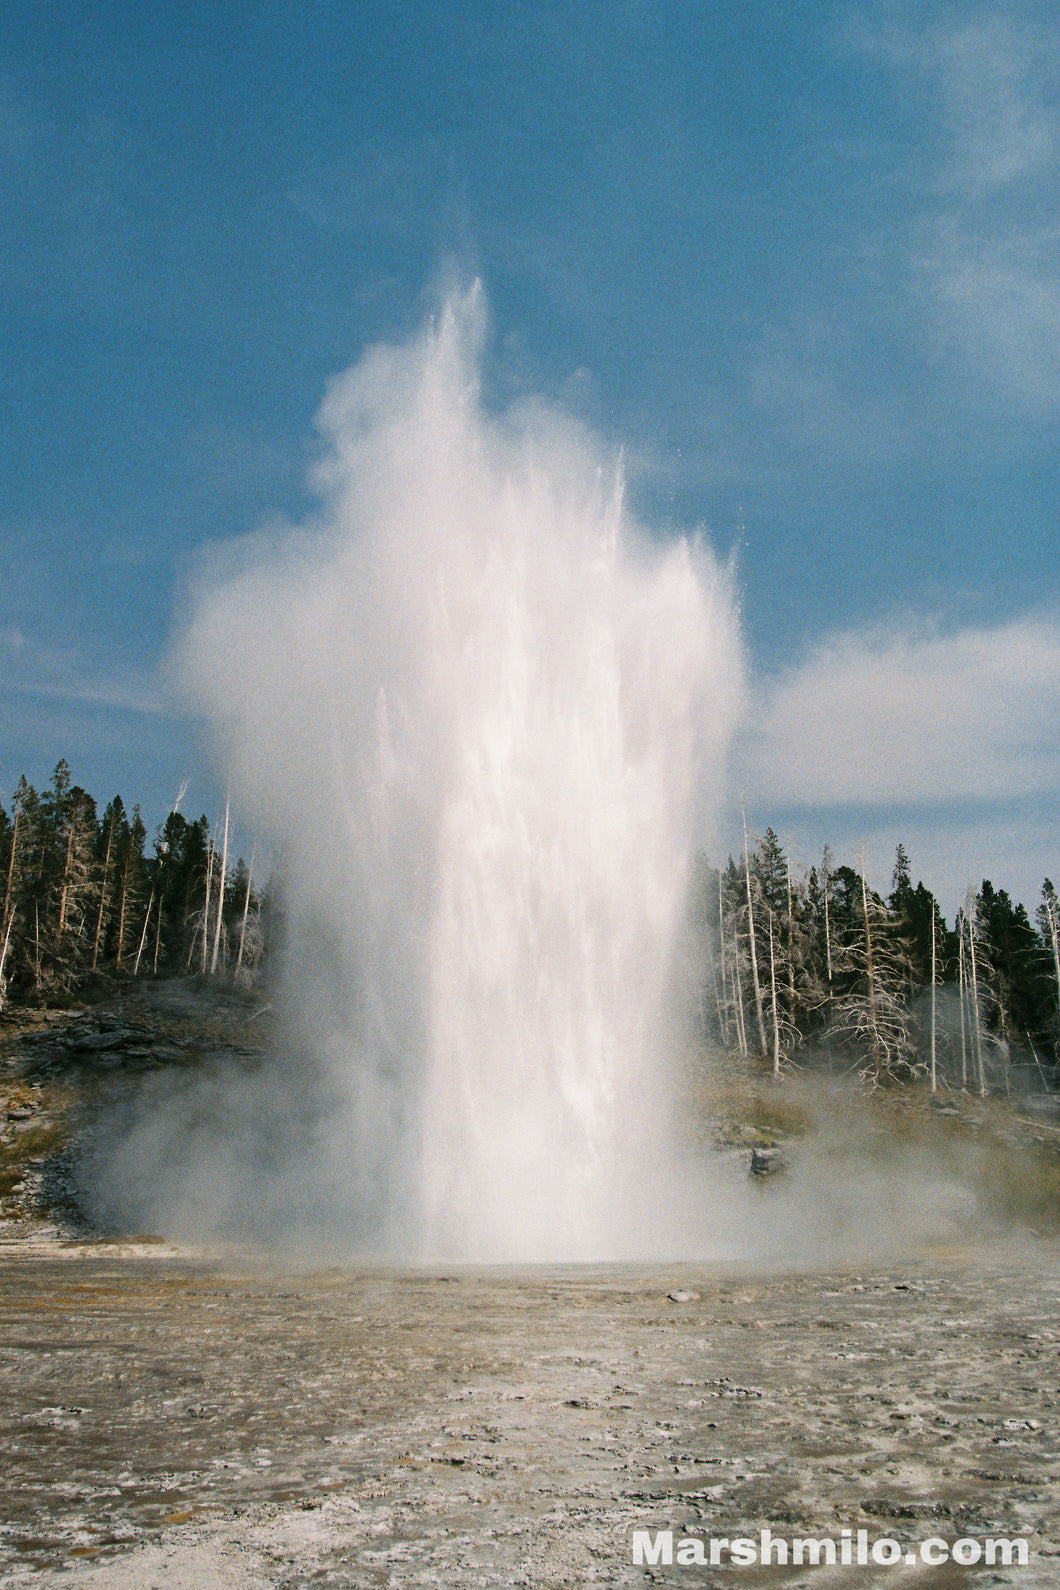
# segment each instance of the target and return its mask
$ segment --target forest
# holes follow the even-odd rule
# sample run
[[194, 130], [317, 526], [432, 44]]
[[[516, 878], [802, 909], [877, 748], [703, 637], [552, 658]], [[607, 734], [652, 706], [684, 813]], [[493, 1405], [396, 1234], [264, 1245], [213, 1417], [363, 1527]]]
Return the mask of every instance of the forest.
[[153, 837], [151, 848], [138, 805], [129, 812], [118, 795], [99, 813], [96, 800], [72, 780], [69, 765], [61, 760], [46, 790], [39, 792], [23, 777], [15, 790], [10, 813], [0, 807], [0, 1009], [6, 1002], [63, 1002], [85, 987], [94, 975], [156, 976], [195, 973], [245, 980], [252, 976], [264, 952], [265, 901], [253, 885], [252, 870], [240, 859], [229, 867], [226, 821], [216, 833], [205, 816], [188, 822], [175, 806]]
[[[921, 881], [913, 885], [909, 856], [899, 844], [888, 896], [869, 889], [862, 870], [836, 863], [826, 846], [819, 865], [797, 870], [770, 827], [721, 868], [696, 856], [684, 933], [684, 987], [692, 990], [693, 1018], [701, 1038], [778, 1074], [799, 1066], [859, 1073], [870, 1087], [914, 1081], [975, 1092], [1052, 1091], [1060, 1080], [1060, 903], [1048, 878], [1033, 916], [985, 879], [948, 926], [932, 893]], [[269, 888], [256, 886], [252, 862], [229, 861], [227, 816], [214, 826], [203, 816], [189, 822], [175, 806], [150, 840], [139, 812], [115, 796], [102, 811], [61, 760], [43, 792], [21, 778], [8, 811], [0, 809], [0, 1003], [63, 1002], [83, 991], [93, 978], [193, 975], [250, 983], [267, 962]]]
[[949, 927], [932, 892], [920, 881], [914, 887], [908, 853], [899, 843], [887, 897], [870, 889], [862, 871], [835, 862], [827, 846], [819, 865], [797, 873], [771, 827], [720, 870], [698, 857], [688, 913], [691, 954], [700, 967], [698, 1023], [705, 1038], [780, 1072], [797, 1064], [858, 1072], [870, 1086], [916, 1081], [976, 1092], [1049, 1092], [1056, 1086], [1060, 1033], [1060, 905], [1052, 882], [1046, 877], [1033, 923], [1025, 907], [986, 880], [970, 891]]

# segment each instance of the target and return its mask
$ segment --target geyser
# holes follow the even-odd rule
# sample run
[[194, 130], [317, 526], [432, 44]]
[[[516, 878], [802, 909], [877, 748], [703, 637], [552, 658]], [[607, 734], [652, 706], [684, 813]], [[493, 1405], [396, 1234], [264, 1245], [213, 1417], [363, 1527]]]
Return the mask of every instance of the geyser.
[[[373, 349], [329, 387], [319, 418], [327, 452], [313, 479], [323, 507], [314, 524], [268, 531], [244, 543], [205, 579], [182, 651], [184, 673], [245, 817], [272, 841], [282, 875], [286, 942], [283, 996], [303, 1058], [277, 1180], [266, 1200], [276, 1221], [287, 1197], [297, 1223], [345, 1233], [353, 1246], [427, 1257], [528, 1260], [632, 1257], [649, 1245], [643, 1214], [666, 1183], [652, 1123], [667, 1128], [672, 1066], [665, 1005], [690, 850], [708, 826], [741, 693], [740, 647], [729, 580], [702, 544], [654, 542], [630, 520], [618, 469], [577, 423], [540, 402], [488, 411], [477, 382], [486, 319], [479, 288], [450, 301], [413, 344]], [[267, 1153], [250, 1152], [259, 1188], [268, 1182]]]

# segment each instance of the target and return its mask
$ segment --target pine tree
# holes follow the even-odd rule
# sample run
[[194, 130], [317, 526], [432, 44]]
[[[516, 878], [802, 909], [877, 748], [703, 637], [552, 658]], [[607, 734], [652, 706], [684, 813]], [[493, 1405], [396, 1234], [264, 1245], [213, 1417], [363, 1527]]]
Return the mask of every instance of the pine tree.
[[125, 825], [119, 836], [116, 860], [116, 895], [114, 913], [114, 965], [120, 969], [124, 967], [139, 941], [139, 911], [143, 904], [147, 876], [144, 855], [146, 833], [138, 806], [134, 806], [132, 821]]
[[739, 1054], [746, 1059], [750, 1054], [744, 989], [750, 977], [745, 928], [747, 913], [745, 879], [731, 855], [719, 880], [719, 935], [725, 972], [721, 993], [724, 1007], [731, 1019], [731, 1031]]
[[768, 984], [760, 987], [756, 981], [756, 995], [768, 1033], [768, 1040], [763, 1036], [763, 1054], [769, 1053], [774, 1074], [780, 1075], [783, 1057], [793, 1045], [790, 1025], [783, 1008], [783, 990], [786, 980], [784, 960], [782, 923], [787, 891], [787, 862], [773, 828], [768, 828], [749, 860], [748, 886], [750, 899], [754, 898], [754, 912], [749, 914], [749, 929], [753, 949], [752, 964], [756, 970], [760, 966], [768, 969]]
[[832, 950], [833, 946], [830, 895], [832, 887], [832, 857], [829, 847], [825, 845], [821, 869], [811, 868], [808, 877], [805, 900], [805, 921], [808, 940], [807, 955], [807, 976], [815, 994], [808, 1000], [808, 1033], [821, 1026], [827, 1027], [833, 995], [834, 972]]
[[90, 968], [95, 969], [107, 951], [107, 932], [111, 919], [118, 848], [128, 823], [121, 797], [116, 795], [106, 808], [101, 824], [97, 844], [98, 896]]
[[996, 890], [989, 880], [984, 880], [977, 899], [977, 928], [990, 969], [989, 999], [984, 1012], [990, 1040], [1005, 1067], [1004, 1081], [1008, 1087], [1014, 1047], [1026, 1051], [1040, 1069], [1039, 1047], [1048, 1051], [1053, 1039], [1054, 954], [1050, 941], [1032, 925], [1023, 903], [1014, 904], [1005, 890]]
[[70, 990], [86, 965], [88, 952], [86, 932], [94, 880], [95, 802], [81, 787], [72, 784], [69, 765], [62, 759], [54, 770], [50, 788], [40, 800], [32, 897], [33, 943], [33, 980], [38, 994], [46, 989]]
[[26, 904], [29, 900], [34, 856], [37, 848], [37, 828], [39, 817], [39, 796], [23, 775], [16, 789], [12, 815], [5, 837], [3, 910], [0, 919], [0, 1008], [5, 1001], [7, 990], [13, 980], [17, 982], [24, 941]]

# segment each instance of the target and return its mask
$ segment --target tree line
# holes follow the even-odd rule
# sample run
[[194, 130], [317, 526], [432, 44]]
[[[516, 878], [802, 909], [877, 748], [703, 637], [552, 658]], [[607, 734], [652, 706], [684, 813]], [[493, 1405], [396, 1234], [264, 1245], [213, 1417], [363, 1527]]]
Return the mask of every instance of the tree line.
[[899, 844], [888, 896], [870, 889], [861, 870], [836, 862], [826, 846], [820, 865], [796, 871], [772, 828], [751, 843], [745, 831], [745, 853], [718, 869], [700, 855], [694, 871], [688, 920], [700, 973], [698, 1018], [705, 1039], [780, 1071], [797, 1064], [816, 1063], [860, 1072], [871, 1085], [917, 1080], [984, 1093], [1014, 1087], [1050, 1090], [1060, 1079], [1060, 905], [1052, 882], [1046, 878], [1033, 923], [1024, 906], [987, 880], [969, 892], [950, 927], [923, 881], [913, 885], [908, 853]]
[[129, 812], [117, 794], [100, 814], [95, 799], [72, 780], [69, 765], [61, 759], [43, 792], [21, 777], [8, 812], [0, 806], [0, 1007], [9, 1000], [37, 1000], [68, 996], [94, 974], [165, 975], [191, 971], [242, 978], [252, 973], [265, 948], [263, 900], [243, 859], [228, 867], [227, 817], [213, 829], [205, 815], [190, 822], [178, 811], [179, 799], [154, 836], [151, 848], [138, 805]]
[[[819, 865], [796, 870], [771, 827], [720, 868], [699, 855], [693, 870], [687, 919], [700, 1030], [705, 1040], [776, 1071], [811, 1062], [859, 1071], [871, 1085], [918, 1079], [985, 1093], [1014, 1085], [1050, 1088], [1060, 1085], [1060, 900], [1047, 878], [1034, 917], [988, 880], [969, 892], [951, 927], [924, 882], [913, 885], [908, 853], [899, 844], [888, 896], [869, 889], [863, 870], [836, 863], [827, 846]], [[186, 820], [177, 801], [150, 844], [138, 805], [129, 812], [117, 794], [102, 811], [61, 760], [43, 792], [21, 778], [8, 812], [0, 805], [0, 1001], [63, 998], [94, 974], [159, 975], [195, 973], [249, 980], [266, 951], [267, 898], [242, 858], [228, 865], [228, 821]]]

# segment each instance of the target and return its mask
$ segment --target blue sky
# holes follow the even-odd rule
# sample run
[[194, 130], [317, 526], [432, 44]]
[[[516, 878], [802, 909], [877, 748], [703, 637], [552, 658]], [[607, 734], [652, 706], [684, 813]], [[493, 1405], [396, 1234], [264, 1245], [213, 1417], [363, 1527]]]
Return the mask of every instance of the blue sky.
[[808, 865], [826, 841], [885, 885], [899, 838], [951, 917], [959, 889], [985, 875], [1034, 906], [1043, 874], [1060, 875], [1060, 603], [1056, 527], [1060, 488], [1060, 34], [1050, 5], [565, 3], [349, 5], [69, 3], [50, 9], [10, 0], [0, 21], [0, 369], [0, 802], [22, 773], [43, 784], [60, 755], [101, 802], [118, 790], [157, 823], [185, 776], [193, 813], [218, 801], [190, 724], [168, 703], [165, 658], [181, 595], [203, 545], [311, 509], [304, 482], [317, 446], [313, 420], [328, 381], [375, 341], [408, 337], [428, 313], [448, 263], [483, 278], [492, 316], [485, 382], [499, 402], [533, 391], [570, 408], [626, 456], [631, 501], [660, 535], [701, 528], [737, 560], [753, 696], [732, 772], [754, 828], [771, 823]]

